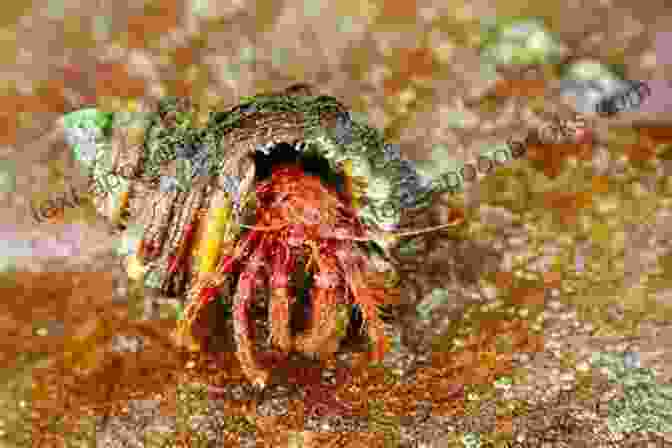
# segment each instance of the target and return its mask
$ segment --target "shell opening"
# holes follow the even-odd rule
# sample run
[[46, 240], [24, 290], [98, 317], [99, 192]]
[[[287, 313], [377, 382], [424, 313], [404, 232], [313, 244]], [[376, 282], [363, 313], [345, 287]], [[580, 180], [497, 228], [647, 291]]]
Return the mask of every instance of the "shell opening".
[[285, 164], [298, 164], [306, 173], [318, 176], [326, 183], [334, 187], [340, 193], [344, 193], [346, 182], [345, 175], [332, 169], [327, 159], [313, 153], [299, 151], [298, 147], [286, 142], [281, 142], [271, 147], [269, 151], [258, 150], [254, 152], [253, 157], [255, 164], [255, 181], [259, 182], [269, 177], [274, 166]]

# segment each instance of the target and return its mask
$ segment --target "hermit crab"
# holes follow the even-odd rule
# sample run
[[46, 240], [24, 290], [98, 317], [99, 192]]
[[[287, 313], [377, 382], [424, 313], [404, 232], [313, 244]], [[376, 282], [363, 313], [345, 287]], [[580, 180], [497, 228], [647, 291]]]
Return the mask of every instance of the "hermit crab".
[[[440, 227], [396, 234], [402, 209], [421, 206], [429, 201], [434, 186], [415, 172], [412, 164], [401, 158], [397, 146], [384, 143], [378, 131], [352, 118], [346, 108], [333, 97], [315, 94], [311, 86], [299, 85], [277, 93], [246, 98], [240, 105], [221, 111], [208, 111], [207, 119], [198, 124], [196, 108], [187, 101], [171, 98], [160, 100], [158, 107], [136, 110], [136, 120], [114, 120], [107, 167], [122, 180], [114, 195], [99, 195], [100, 210], [120, 223], [135, 221], [142, 229], [136, 252], [129, 256], [129, 274], [142, 278], [146, 286], [164, 295], [185, 298], [185, 308], [175, 334], [180, 344], [197, 350], [205, 345], [202, 327], [216, 300], [230, 304], [237, 354], [245, 375], [260, 388], [269, 383], [270, 371], [259, 360], [249, 311], [254, 303], [265, 303], [271, 344], [280, 353], [300, 352], [324, 359], [337, 351], [351, 321], [353, 307], [360, 314], [370, 340], [372, 361], [381, 361], [387, 346], [380, 309], [399, 298], [399, 276], [387, 250], [402, 237], [460, 224], [461, 218]], [[305, 295], [311, 307], [306, 330], [298, 334], [292, 329], [290, 315], [299, 295]], [[306, 276], [313, 285], [306, 289]]]

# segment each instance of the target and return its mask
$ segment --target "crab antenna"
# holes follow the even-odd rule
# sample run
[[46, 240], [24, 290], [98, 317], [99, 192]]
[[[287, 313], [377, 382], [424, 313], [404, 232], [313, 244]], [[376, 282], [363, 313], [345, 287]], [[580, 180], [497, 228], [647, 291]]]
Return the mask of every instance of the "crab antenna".
[[[382, 232], [383, 237], [387, 239], [399, 237], [404, 237], [417, 235], [436, 231], [440, 230], [444, 228], [456, 226], [462, 223], [464, 221], [461, 219], [454, 222], [440, 225], [417, 230], [410, 231], [404, 232]], [[370, 241], [374, 241], [376, 237], [349, 237], [348, 240], [364, 242]]]
[[[435, 226], [422, 229], [404, 232], [385, 232], [384, 235], [389, 238], [392, 237], [404, 237], [413, 236], [436, 231], [446, 228], [456, 226], [462, 223], [462, 219], [449, 223]], [[239, 224], [241, 227], [254, 230], [263, 231], [271, 231], [281, 229], [287, 226], [286, 224], [275, 226], [270, 226], [266, 227], [262, 226], [254, 226]], [[357, 241], [371, 241], [375, 238], [368, 237], [360, 238], [356, 237], [346, 238], [347, 239]]]
[[282, 224], [275, 226], [252, 226], [243, 224], [239, 224], [240, 226], [241, 227], [254, 230], [263, 231], [270, 231], [279, 230], [287, 226], [287, 224]]
[[451, 223], [444, 224], [440, 225], [412, 231], [402, 232], [390, 232], [389, 235], [392, 236], [400, 237], [413, 236], [425, 233], [433, 232], [444, 228], [456, 226], [463, 222], [462, 218]]

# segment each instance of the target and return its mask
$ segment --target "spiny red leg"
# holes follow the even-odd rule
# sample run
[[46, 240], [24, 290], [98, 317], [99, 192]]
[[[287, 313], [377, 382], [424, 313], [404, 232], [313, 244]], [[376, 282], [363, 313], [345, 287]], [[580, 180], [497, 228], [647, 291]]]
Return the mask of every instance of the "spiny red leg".
[[365, 273], [361, 262], [362, 257], [352, 245], [349, 250], [344, 247], [334, 252], [341, 266], [345, 273], [346, 280], [353, 296], [354, 302], [359, 305], [367, 329], [367, 333], [374, 346], [374, 350], [370, 355], [371, 360], [375, 362], [382, 362], [387, 348], [387, 340], [385, 335], [383, 322], [379, 315], [378, 306], [384, 303], [386, 291], [382, 285], [367, 285]]
[[[185, 311], [186, 316], [195, 316], [200, 309], [215, 299], [218, 288], [218, 284], [222, 284], [226, 275], [231, 273], [235, 264], [240, 258], [246, 254], [262, 235], [260, 231], [251, 231], [239, 242], [233, 255], [227, 254], [223, 255], [218, 263], [216, 270], [216, 274], [211, 273], [201, 274], [196, 280], [188, 294], [188, 305]], [[218, 276], [222, 281], [217, 281]]]
[[314, 246], [315, 255], [318, 269], [314, 276], [315, 283], [311, 291], [312, 314], [308, 329], [302, 334], [295, 338], [295, 349], [308, 355], [325, 358], [336, 352], [344, 334], [339, 334], [339, 318], [346, 329], [348, 323], [349, 313], [345, 316], [339, 314], [339, 295], [342, 291], [344, 284], [341, 274], [338, 270], [337, 259], [332, 255], [318, 255]]
[[252, 383], [264, 389], [270, 376], [269, 371], [263, 368], [256, 359], [256, 351], [254, 347], [254, 331], [249, 314], [250, 306], [255, 297], [255, 281], [258, 274], [262, 273], [266, 255], [266, 245], [263, 239], [250, 258], [245, 269], [240, 275], [236, 292], [234, 296], [233, 313], [234, 335], [237, 347], [237, 356], [240, 362], [243, 372]]
[[276, 247], [276, 251], [273, 261], [271, 283], [271, 294], [269, 304], [270, 335], [272, 343], [284, 352], [288, 353], [292, 348], [293, 343], [292, 339], [290, 323], [290, 304], [294, 302], [294, 297], [291, 296], [288, 285], [289, 281], [289, 275], [293, 270], [295, 262], [295, 256], [285, 242], [280, 242]]

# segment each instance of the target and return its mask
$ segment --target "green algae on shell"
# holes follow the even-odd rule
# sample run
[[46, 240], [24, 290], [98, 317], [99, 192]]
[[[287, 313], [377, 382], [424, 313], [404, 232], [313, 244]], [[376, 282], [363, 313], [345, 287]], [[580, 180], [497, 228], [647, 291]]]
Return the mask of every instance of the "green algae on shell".
[[[390, 230], [398, 227], [402, 209], [410, 205], [414, 208], [427, 206], [432, 190], [438, 188], [415, 171], [411, 163], [401, 158], [400, 154], [384, 142], [381, 132], [365, 124], [351, 119], [346, 108], [333, 97], [313, 95], [299, 89], [298, 93], [276, 94], [264, 94], [246, 98], [244, 103], [222, 111], [211, 111], [205, 126], [198, 126], [193, 118], [195, 111], [190, 105], [171, 97], [162, 99], [154, 111], [137, 114], [136, 126], [144, 127], [144, 141], [141, 156], [134, 161], [122, 175], [127, 178], [140, 177], [145, 181], [156, 184], [161, 176], [161, 167], [177, 159], [179, 150], [208, 151], [206, 175], [215, 175], [220, 172], [232, 154], [241, 150], [247, 153], [270, 151], [275, 145], [284, 142], [307, 154], [314, 153], [327, 160], [332, 171], [342, 172], [344, 163], [349, 160], [352, 164], [352, 176], [365, 181], [362, 188], [363, 200], [358, 212], [361, 219], [378, 228]], [[407, 198], [409, 190], [415, 196], [411, 202]], [[113, 168], [119, 172], [120, 166], [113, 160]], [[115, 119], [120, 126], [124, 121]]]

